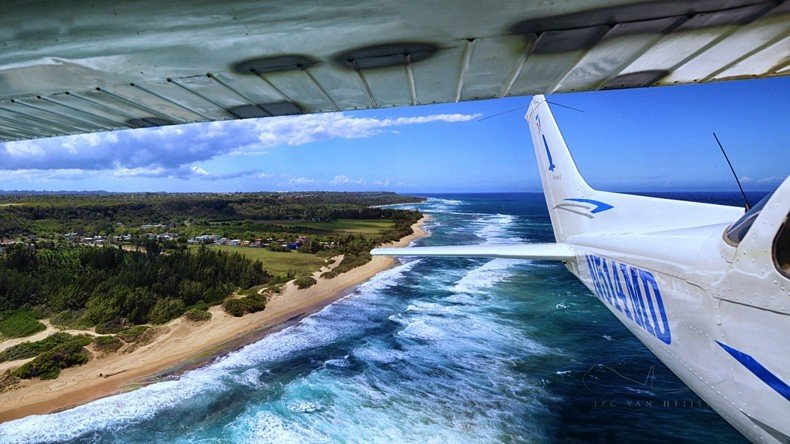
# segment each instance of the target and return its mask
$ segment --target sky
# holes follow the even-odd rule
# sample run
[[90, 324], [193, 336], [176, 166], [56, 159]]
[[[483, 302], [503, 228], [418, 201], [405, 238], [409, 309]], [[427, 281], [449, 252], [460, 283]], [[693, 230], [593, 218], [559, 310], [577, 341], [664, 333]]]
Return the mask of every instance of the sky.
[[[528, 129], [523, 117], [531, 97], [511, 98], [424, 106], [206, 123], [91, 134], [0, 144], [0, 190], [70, 190], [210, 192], [327, 190], [332, 191], [382, 190], [411, 193], [496, 192], [540, 192], [538, 172]], [[716, 131], [747, 191], [773, 190], [790, 173], [790, 77], [690, 85], [550, 95], [548, 100], [584, 111], [579, 112], [553, 105], [553, 113], [582, 174], [593, 187], [613, 191], [736, 191], [735, 182], [711, 134]]]

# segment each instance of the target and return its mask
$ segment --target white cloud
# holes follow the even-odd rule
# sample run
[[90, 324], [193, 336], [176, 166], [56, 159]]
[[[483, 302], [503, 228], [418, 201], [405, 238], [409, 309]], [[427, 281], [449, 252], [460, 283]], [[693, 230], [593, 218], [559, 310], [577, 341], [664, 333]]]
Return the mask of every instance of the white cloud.
[[[198, 165], [216, 157], [231, 154], [262, 155], [279, 146], [297, 146], [325, 140], [366, 138], [387, 132], [393, 133], [397, 127], [434, 123], [451, 123], [466, 122], [477, 118], [479, 114], [444, 114], [386, 119], [353, 116], [342, 113], [329, 113], [205, 123], [103, 133], [94, 133], [29, 141], [17, 141], [0, 144], [0, 170], [7, 171], [24, 170], [29, 176], [31, 171], [84, 171], [107, 172], [116, 177], [171, 177], [188, 178], [199, 177], [207, 180], [256, 175], [262, 178], [260, 171], [247, 170], [223, 174], [213, 174]], [[362, 184], [365, 180], [338, 175], [331, 184]], [[290, 178], [305, 183], [316, 182], [306, 178]], [[382, 180], [379, 186], [387, 186]]]
[[112, 174], [115, 177], [162, 177], [168, 174], [167, 170], [161, 167], [147, 168], [149, 167], [128, 168], [118, 167], [113, 170]]
[[390, 185], [390, 180], [391, 179], [387, 178], [382, 180], [377, 180], [372, 183], [375, 185], [386, 187]]
[[777, 176], [769, 176], [771, 177], [766, 177], [758, 179], [755, 182], [759, 184], [777, 184], [777, 185], [782, 182], [785, 178]]
[[778, 176], [771, 176], [759, 178], [755, 178], [748, 176], [741, 176], [740, 180], [742, 184], [747, 184], [770, 185], [778, 185], [786, 178]]
[[205, 169], [197, 165], [192, 165], [191, 170], [194, 174], [204, 176], [208, 176], [209, 174]]
[[329, 182], [331, 185], [352, 184], [364, 184], [366, 180], [362, 179], [353, 179], [345, 175], [337, 175]]
[[10, 157], [17, 158], [22, 158], [39, 157], [45, 155], [45, 150], [39, 146], [36, 142], [28, 140], [23, 141], [14, 141], [5, 143], [5, 151]]
[[235, 153], [252, 154], [278, 146], [298, 146], [317, 141], [339, 138], [350, 139], [371, 137], [383, 133], [387, 128], [410, 125], [438, 122], [451, 123], [466, 122], [477, 118], [481, 114], [442, 114], [414, 117], [404, 117], [392, 119], [383, 119], [354, 117], [341, 113], [329, 113], [279, 117], [249, 121], [239, 121], [238, 124], [253, 125], [253, 129], [257, 134], [259, 144], [253, 144], [239, 148]]
[[0, 179], [13, 181], [18, 180], [52, 181], [57, 180], [67, 180], [84, 179], [94, 175], [97, 172], [91, 171], [87, 171], [80, 169], [52, 169], [48, 170], [30, 169], [4, 170], [0, 169]]
[[309, 184], [314, 183], [317, 181], [316, 180], [304, 177], [290, 177], [288, 181], [289, 186], [290, 185]]

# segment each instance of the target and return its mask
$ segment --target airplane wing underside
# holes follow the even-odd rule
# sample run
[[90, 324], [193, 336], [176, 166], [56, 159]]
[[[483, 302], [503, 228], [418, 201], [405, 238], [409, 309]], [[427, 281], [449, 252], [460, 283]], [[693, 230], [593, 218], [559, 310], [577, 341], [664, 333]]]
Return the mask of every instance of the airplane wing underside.
[[712, 0], [688, 1], [605, 0], [556, 2], [489, 0], [410, 2], [363, 0], [326, 3], [298, 0], [259, 2], [175, 1], [65, 2], [39, 1], [5, 1], [0, 23], [0, 141], [197, 122], [439, 103], [546, 93], [679, 84], [790, 74], [790, 9], [785, 1]]

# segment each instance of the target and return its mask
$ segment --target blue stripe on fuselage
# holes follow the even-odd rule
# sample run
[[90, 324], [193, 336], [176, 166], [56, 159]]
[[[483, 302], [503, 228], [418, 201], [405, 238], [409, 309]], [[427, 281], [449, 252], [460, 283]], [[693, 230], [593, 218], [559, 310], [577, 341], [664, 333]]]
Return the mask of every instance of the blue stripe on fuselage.
[[719, 341], [714, 341], [732, 356], [740, 363], [766, 384], [781, 395], [790, 402], [790, 386], [784, 382], [756, 360], [752, 356], [731, 347]]

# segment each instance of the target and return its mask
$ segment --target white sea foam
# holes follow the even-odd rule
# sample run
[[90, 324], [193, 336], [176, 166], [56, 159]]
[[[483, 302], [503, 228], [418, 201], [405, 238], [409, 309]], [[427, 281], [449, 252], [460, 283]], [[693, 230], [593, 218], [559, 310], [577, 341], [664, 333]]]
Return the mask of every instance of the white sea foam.
[[481, 292], [489, 289], [498, 283], [504, 280], [512, 274], [510, 268], [521, 261], [510, 259], [494, 259], [472, 270], [459, 280], [452, 288], [452, 292], [463, 293], [470, 293]]
[[237, 383], [247, 386], [252, 387], [259, 387], [263, 385], [261, 380], [262, 372], [258, 369], [252, 368], [243, 372], [234, 379]]
[[352, 355], [357, 359], [364, 362], [382, 363], [386, 364], [401, 360], [407, 356], [401, 351], [397, 350], [378, 344], [366, 344], [366, 345], [355, 348]]
[[520, 242], [519, 238], [511, 235], [509, 231], [516, 222], [516, 216], [504, 214], [496, 214], [494, 215], [487, 215], [477, 219], [472, 222], [472, 227], [477, 227], [475, 234], [484, 240], [484, 244], [510, 244]]
[[349, 365], [348, 359], [349, 355], [347, 355], [342, 358], [329, 359], [325, 361], [324, 365], [328, 367], [348, 367]]
[[227, 427], [232, 437], [232, 442], [248, 442], [284, 444], [310, 442], [329, 442], [328, 438], [315, 432], [297, 427], [287, 422], [280, 416], [268, 411], [260, 411], [252, 415], [245, 416], [232, 423]]
[[434, 340], [443, 338], [445, 334], [441, 329], [436, 326], [429, 323], [427, 319], [419, 319], [409, 323], [404, 329], [396, 333], [400, 336], [413, 339], [426, 340]]
[[300, 400], [291, 400], [287, 405], [288, 410], [298, 413], [311, 413], [320, 411], [324, 409], [324, 407], [321, 403], [312, 401]]

